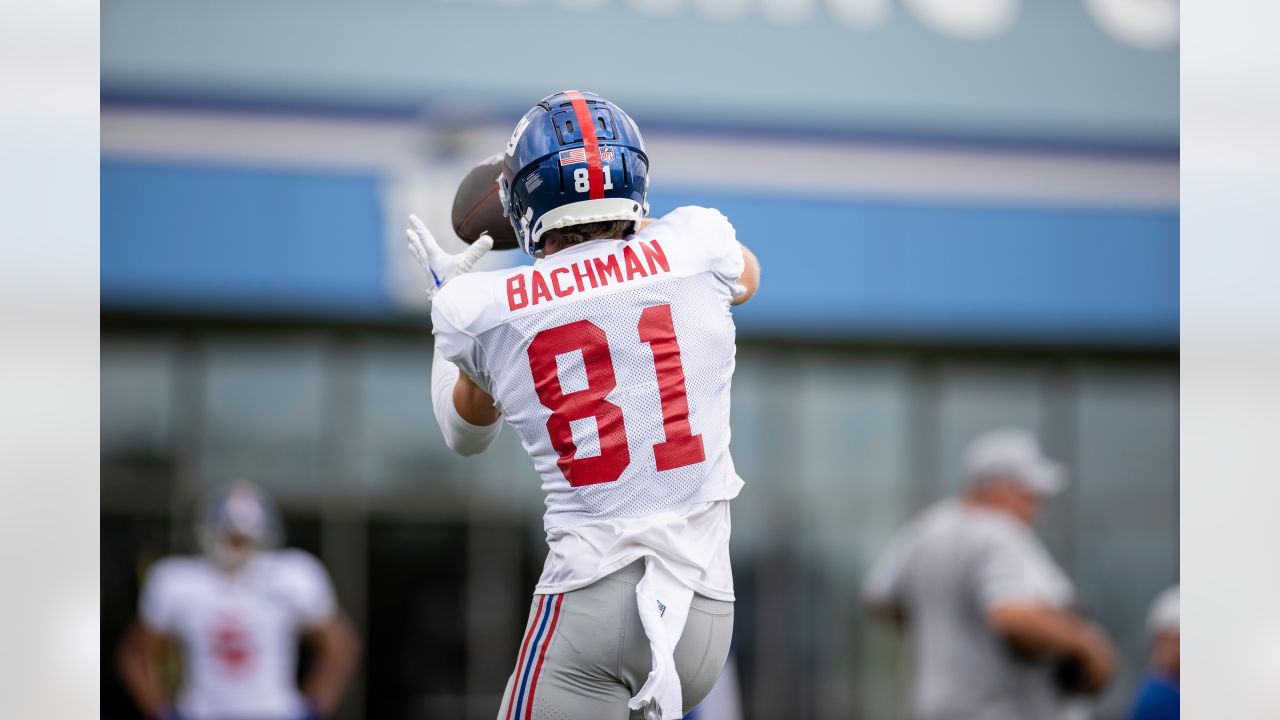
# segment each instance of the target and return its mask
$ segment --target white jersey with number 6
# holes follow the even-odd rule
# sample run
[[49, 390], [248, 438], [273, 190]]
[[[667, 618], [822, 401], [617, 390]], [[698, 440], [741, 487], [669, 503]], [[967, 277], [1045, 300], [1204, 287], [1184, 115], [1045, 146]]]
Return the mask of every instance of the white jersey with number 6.
[[538, 592], [561, 592], [588, 584], [642, 556], [656, 554], [705, 595], [732, 599], [732, 587], [727, 568], [728, 502], [742, 488], [729, 452], [730, 385], [734, 368], [735, 330], [730, 310], [734, 285], [745, 269], [742, 249], [729, 222], [716, 210], [683, 206], [626, 240], [599, 240], [568, 247], [527, 267], [460, 276], [446, 285], [433, 301], [432, 316], [438, 350], [492, 395], [507, 423], [517, 431], [541, 478], [547, 506], [544, 520], [551, 552]]
[[299, 634], [329, 621], [337, 610], [333, 587], [325, 569], [315, 557], [299, 549], [258, 552], [243, 569], [233, 574], [224, 573], [202, 556], [173, 556], [159, 561], [149, 572], [140, 597], [140, 619], [152, 632], [178, 639], [183, 651], [185, 681], [177, 702], [181, 717], [201, 720], [288, 718], [302, 716], [307, 708], [296, 684], [296, 647]]

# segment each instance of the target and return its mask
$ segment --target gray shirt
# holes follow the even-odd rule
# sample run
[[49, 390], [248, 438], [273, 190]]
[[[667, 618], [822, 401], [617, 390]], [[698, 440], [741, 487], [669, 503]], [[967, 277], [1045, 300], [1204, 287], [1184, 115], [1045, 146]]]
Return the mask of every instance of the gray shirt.
[[895, 604], [903, 609], [908, 619], [915, 661], [914, 706], [917, 720], [1037, 720], [1061, 717], [1066, 706], [1053, 686], [1051, 666], [1045, 662], [1018, 658], [985, 620], [988, 609], [1006, 603], [1032, 603], [1069, 607], [1074, 596], [1071, 584], [1030, 529], [1005, 514], [948, 500], [934, 505], [902, 529], [868, 575], [863, 586], [864, 599], [876, 604]]

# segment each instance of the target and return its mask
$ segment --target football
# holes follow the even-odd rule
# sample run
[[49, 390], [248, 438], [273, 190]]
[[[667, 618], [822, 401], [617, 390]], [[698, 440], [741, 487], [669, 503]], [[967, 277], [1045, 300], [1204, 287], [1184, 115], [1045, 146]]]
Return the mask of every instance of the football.
[[502, 154], [497, 154], [482, 161], [469, 171], [457, 189], [452, 208], [452, 224], [457, 235], [467, 243], [472, 243], [486, 232], [493, 238], [495, 250], [519, 248], [512, 225], [504, 214], [497, 181], [502, 171]]

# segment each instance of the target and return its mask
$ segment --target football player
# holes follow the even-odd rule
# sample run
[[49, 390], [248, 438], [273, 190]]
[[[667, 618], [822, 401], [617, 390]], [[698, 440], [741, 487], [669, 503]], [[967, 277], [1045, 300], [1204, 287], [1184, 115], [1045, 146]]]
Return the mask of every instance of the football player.
[[[358, 662], [359, 642], [351, 623], [337, 605], [328, 574], [316, 557], [297, 549], [273, 550], [281, 537], [279, 517], [269, 497], [254, 485], [238, 480], [207, 498], [197, 523], [197, 537], [204, 552], [202, 556], [173, 556], [158, 561], [148, 573], [141, 595], [138, 621], [127, 633], [119, 652], [119, 667], [126, 686], [140, 709], [150, 717], [168, 720], [244, 719], [265, 720], [314, 720], [335, 711]], [[185, 677], [176, 699], [166, 696], [155, 662], [166, 643], [180, 643]], [[314, 661], [299, 690], [295, 679], [298, 636], [314, 648]]]
[[748, 300], [756, 290], [760, 268], [725, 217], [711, 208], [682, 207], [653, 222], [646, 222], [649, 160], [637, 126], [618, 106], [594, 94], [566, 90], [543, 99], [520, 120], [506, 148], [498, 190], [521, 247], [536, 259], [532, 266], [469, 274], [474, 261], [493, 244], [486, 235], [458, 256], [443, 252], [423, 223], [411, 217], [410, 249], [430, 274], [435, 348], [432, 383], [435, 414], [450, 448], [467, 456], [491, 445], [504, 419], [518, 435], [542, 479], [548, 554], [498, 716], [502, 720], [597, 720], [615, 718], [678, 718], [707, 694], [721, 672], [729, 648], [734, 600], [729, 557], [730, 503], [742, 486], [729, 452], [730, 387], [735, 361], [735, 328], [730, 308]]
[[1088, 712], [1081, 699], [1101, 692], [1115, 671], [1114, 651], [1102, 628], [1075, 611], [1076, 589], [1033, 531], [1045, 501], [1065, 489], [1065, 467], [1045, 456], [1035, 435], [1022, 427], [987, 431], [971, 441], [965, 455], [965, 486], [960, 496], [939, 501], [901, 529], [864, 579], [863, 599], [869, 610], [910, 633], [915, 667], [914, 717], [924, 720], [1059, 720]]

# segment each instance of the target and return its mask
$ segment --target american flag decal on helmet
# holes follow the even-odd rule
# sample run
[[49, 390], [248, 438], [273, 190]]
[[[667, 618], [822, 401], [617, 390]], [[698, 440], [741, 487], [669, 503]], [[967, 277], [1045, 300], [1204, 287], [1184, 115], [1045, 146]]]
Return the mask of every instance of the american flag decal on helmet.
[[[559, 156], [560, 165], [562, 166], [587, 162], [585, 149], [580, 147], [567, 150], [560, 151]], [[614, 152], [612, 148], [600, 148], [600, 158], [602, 162], [612, 162], [614, 158]]]
[[564, 150], [559, 153], [560, 163], [561, 166], [579, 163], [586, 163], [586, 158], [585, 151], [582, 147], [569, 150]]

